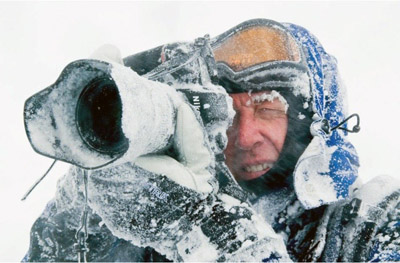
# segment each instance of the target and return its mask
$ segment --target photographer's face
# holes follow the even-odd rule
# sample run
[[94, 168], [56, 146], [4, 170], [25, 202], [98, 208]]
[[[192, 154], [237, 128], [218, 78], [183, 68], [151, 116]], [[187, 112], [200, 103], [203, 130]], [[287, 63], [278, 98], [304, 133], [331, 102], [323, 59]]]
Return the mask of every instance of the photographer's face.
[[[277, 161], [283, 146], [287, 132], [288, 120], [285, 110], [285, 104], [276, 98], [271, 101], [259, 99], [264, 96], [259, 96], [268, 92], [257, 92], [250, 95], [246, 93], [230, 94], [233, 100], [233, 104], [236, 114], [232, 126], [227, 130], [228, 140], [228, 144], [225, 150], [226, 163], [236, 180], [249, 180], [257, 178], [266, 173], [273, 165]], [[258, 96], [258, 100], [254, 99]]]

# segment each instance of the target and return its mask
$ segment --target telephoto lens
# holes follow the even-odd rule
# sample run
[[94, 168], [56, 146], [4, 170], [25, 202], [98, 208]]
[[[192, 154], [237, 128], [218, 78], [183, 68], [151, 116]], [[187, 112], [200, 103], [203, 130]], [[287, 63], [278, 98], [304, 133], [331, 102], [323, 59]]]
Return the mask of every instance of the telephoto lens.
[[109, 164], [119, 159], [133, 161], [136, 157], [146, 154], [162, 151], [169, 143], [174, 133], [175, 127], [175, 113], [177, 102], [181, 100], [175, 89], [167, 85], [140, 76], [128, 67], [97, 60], [79, 60], [68, 64], [54, 84], [32, 96], [25, 102], [24, 113], [25, 128], [29, 140], [34, 150], [40, 154], [76, 165], [86, 169], [96, 169]]

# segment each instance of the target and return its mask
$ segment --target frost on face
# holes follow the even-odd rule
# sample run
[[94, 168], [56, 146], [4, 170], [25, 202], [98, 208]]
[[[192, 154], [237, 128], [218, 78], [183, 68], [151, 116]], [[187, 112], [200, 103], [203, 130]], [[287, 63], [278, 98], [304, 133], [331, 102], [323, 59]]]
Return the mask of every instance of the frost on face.
[[273, 90], [270, 92], [265, 92], [261, 94], [252, 96], [251, 99], [253, 103], [260, 103], [266, 101], [272, 102], [276, 99], [277, 99], [284, 105], [285, 109], [285, 114], [286, 114], [289, 107], [289, 105], [286, 100], [278, 91]]

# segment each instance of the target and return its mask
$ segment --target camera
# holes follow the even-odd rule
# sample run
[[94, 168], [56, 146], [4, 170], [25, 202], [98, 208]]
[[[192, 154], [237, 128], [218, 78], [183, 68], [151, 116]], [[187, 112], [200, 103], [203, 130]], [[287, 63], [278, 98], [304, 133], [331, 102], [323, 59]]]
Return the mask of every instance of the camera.
[[108, 165], [125, 156], [131, 160], [141, 155], [166, 151], [169, 146], [175, 130], [175, 101], [182, 99], [192, 105], [208, 133], [212, 148], [216, 154], [222, 154], [225, 142], [218, 125], [229, 120], [229, 98], [223, 89], [217, 85], [215, 65], [208, 36], [189, 43], [175, 43], [162, 46], [124, 58], [124, 65], [91, 59], [75, 61], [66, 66], [54, 84], [27, 99], [24, 106], [24, 120], [27, 136], [34, 150], [38, 153], [54, 159], [64, 161], [86, 169], [95, 169]]

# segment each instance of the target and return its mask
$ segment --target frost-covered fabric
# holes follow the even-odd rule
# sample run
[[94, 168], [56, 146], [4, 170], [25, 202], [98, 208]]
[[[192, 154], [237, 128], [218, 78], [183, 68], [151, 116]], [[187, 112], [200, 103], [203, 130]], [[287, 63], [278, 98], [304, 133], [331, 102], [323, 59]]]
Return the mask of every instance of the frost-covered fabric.
[[195, 260], [214, 261], [218, 259], [231, 260], [237, 259], [246, 260], [257, 259], [261, 260], [272, 255], [283, 259], [287, 259], [283, 242], [275, 234], [272, 229], [259, 218], [248, 205], [233, 197], [225, 194], [209, 195], [200, 194], [174, 183], [162, 175], [150, 173], [131, 164], [127, 163], [114, 168], [98, 170], [90, 175], [90, 194], [89, 198], [91, 206], [102, 218], [113, 234], [140, 246], [151, 246], [169, 259], [181, 261], [191, 261]]
[[[84, 204], [84, 185], [83, 178], [80, 168], [72, 167], [68, 174], [64, 175], [58, 182], [56, 195], [54, 199], [49, 202], [41, 216], [36, 221], [32, 227], [31, 233], [29, 250], [23, 260], [25, 262], [63, 262], [67, 261], [71, 262], [78, 261], [77, 253], [74, 248], [74, 243], [76, 243], [76, 231], [80, 227]], [[155, 261], [164, 261], [166, 257], [163, 257], [150, 248], [141, 248], [133, 246], [130, 242], [119, 238], [113, 235], [104, 223], [100, 217], [89, 208], [88, 219], [88, 234], [89, 252], [86, 259], [90, 262], [104, 262]]]
[[[196, 193], [192, 190], [178, 185], [164, 176], [148, 172], [130, 163], [100, 170], [90, 174], [89, 183], [89, 261], [143, 261], [150, 255], [154, 258], [163, 259], [157, 252], [137, 248], [150, 246], [169, 259], [177, 261], [234, 261], [289, 260], [283, 241], [251, 208], [248, 204], [222, 192], [216, 196]], [[75, 234], [80, 225], [80, 218], [84, 207], [83, 172], [78, 168], [73, 168], [59, 183], [56, 199], [52, 201], [32, 228], [31, 244], [30, 249], [25, 258], [26, 261], [75, 261], [78, 255], [74, 250]]]
[[294, 184], [297, 195], [302, 204], [308, 209], [317, 207], [325, 204], [332, 203], [345, 198], [349, 196], [349, 188], [355, 181], [357, 177], [359, 164], [358, 156], [354, 147], [346, 138], [347, 132], [337, 129], [330, 131], [328, 130], [336, 126], [347, 117], [347, 111], [345, 87], [341, 80], [338, 72], [336, 59], [327, 53], [317, 39], [309, 32], [305, 29], [299, 26], [291, 24], [285, 24], [288, 29], [304, 49], [311, 81], [312, 93], [312, 104], [314, 113], [313, 122], [311, 126], [311, 132], [314, 137], [310, 144], [299, 159], [294, 172]]
[[394, 178], [383, 176], [371, 181], [364, 185], [360, 184], [349, 193], [349, 198], [330, 205], [325, 205], [312, 209], [305, 209], [297, 198], [295, 193], [290, 189], [272, 190], [255, 200], [253, 205], [256, 211], [270, 223], [276, 232], [284, 238], [289, 255], [293, 261], [324, 262], [335, 262], [398, 261], [400, 248], [399, 230], [400, 222], [400, 183]]
[[[322, 261], [326, 262], [343, 261], [397, 261], [400, 249], [399, 235], [400, 209], [400, 185], [394, 178], [386, 177], [380, 177], [350, 192], [350, 198], [345, 201], [306, 210], [297, 199], [295, 194], [291, 189], [272, 190], [254, 202], [254, 210], [269, 223], [277, 234], [281, 235], [292, 261]], [[72, 168], [69, 173], [59, 181], [56, 198], [49, 203], [41, 216], [32, 227], [30, 248], [23, 261], [77, 261], [77, 255], [73, 248], [76, 231], [79, 226], [84, 203], [83, 177], [81, 169]], [[127, 240], [119, 238], [109, 230], [102, 218], [90, 209], [89, 216], [89, 235], [88, 239], [89, 247], [88, 260], [101, 262], [106, 261], [123, 261], [127, 262], [136, 261], [163, 261], [167, 259], [150, 248], [140, 248], [135, 246]], [[220, 227], [214, 227], [209, 228], [218, 236], [223, 235], [231, 227], [226, 223], [229, 218], [221, 216], [224, 212], [218, 209], [218, 218], [222, 221]], [[152, 218], [139, 217], [135, 219], [151, 225]], [[163, 197], [154, 187], [151, 194], [156, 198]], [[270, 259], [277, 259], [278, 254], [272, 253]], [[155, 220], [160, 220], [158, 212]], [[133, 193], [126, 193], [122, 195], [128, 195]]]
[[85, 167], [97, 167], [111, 162], [118, 157], [113, 154], [106, 154], [91, 150], [83, 141], [80, 136], [76, 123], [76, 109], [80, 95], [84, 87], [89, 84], [91, 79], [103, 78], [110, 73], [110, 68], [107, 63], [99, 61], [84, 61], [80, 60], [71, 63], [67, 65], [56, 82], [49, 87], [35, 94], [25, 102], [24, 111], [24, 116], [26, 131], [30, 142], [35, 151], [46, 156]]
[[375, 261], [379, 259], [382, 261], [389, 261], [395, 259], [400, 250], [398, 235], [395, 225], [399, 223], [400, 217], [399, 211], [400, 203], [400, 183], [395, 178], [384, 176], [374, 178], [374, 179], [354, 191], [350, 200], [335, 206], [334, 214], [327, 227], [327, 238], [325, 247], [321, 258], [325, 261]]

